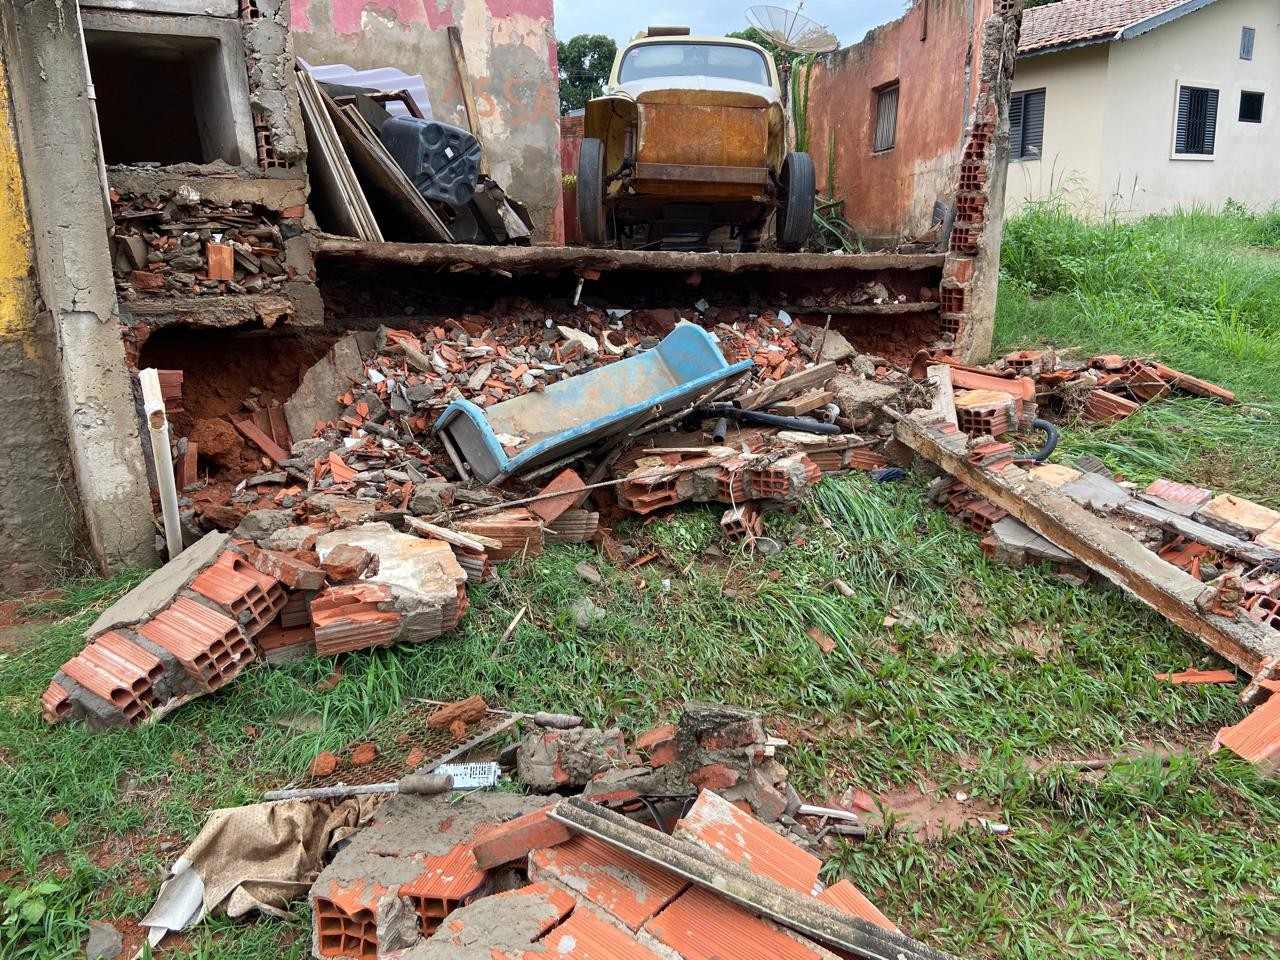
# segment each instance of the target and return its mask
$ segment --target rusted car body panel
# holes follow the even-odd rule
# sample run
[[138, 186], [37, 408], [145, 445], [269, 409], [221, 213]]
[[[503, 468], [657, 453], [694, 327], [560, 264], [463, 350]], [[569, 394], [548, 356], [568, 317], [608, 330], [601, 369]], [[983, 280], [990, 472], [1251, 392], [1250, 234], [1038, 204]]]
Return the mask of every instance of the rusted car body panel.
[[[617, 57], [605, 95], [587, 103], [583, 134], [602, 143], [605, 206], [612, 228], [637, 233], [639, 245], [648, 245], [664, 224], [703, 218], [710, 229], [725, 230], [753, 244], [778, 201], [777, 179], [786, 151], [785, 123], [779, 82], [773, 61], [752, 45], [736, 40], [662, 37], [630, 43]], [[733, 51], [734, 56], [759, 52], [758, 75], [739, 77], [691, 75], [667, 76], [653, 75], [627, 80], [620, 75], [629, 52], [652, 43], [683, 42]]]

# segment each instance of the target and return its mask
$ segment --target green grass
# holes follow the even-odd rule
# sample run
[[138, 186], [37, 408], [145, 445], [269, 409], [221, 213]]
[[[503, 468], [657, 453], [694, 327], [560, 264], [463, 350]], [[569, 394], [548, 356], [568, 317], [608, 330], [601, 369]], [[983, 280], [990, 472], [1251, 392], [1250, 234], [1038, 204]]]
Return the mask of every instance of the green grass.
[[[882, 794], [917, 786], [940, 799], [963, 790], [1011, 826], [1002, 836], [971, 827], [929, 839], [898, 824], [872, 840], [842, 846], [825, 868], [828, 879], [848, 876], [909, 931], [965, 956], [1122, 957], [1277, 956], [1280, 787], [1225, 759], [1205, 756], [1215, 730], [1244, 715], [1231, 689], [1164, 686], [1154, 673], [1218, 663], [1203, 646], [1113, 590], [1068, 585], [1041, 569], [1011, 570], [987, 561], [972, 536], [923, 503], [923, 480], [876, 486], [860, 476], [827, 479], [798, 513], [769, 515], [768, 531], [790, 545], [771, 559], [706, 553], [720, 539], [715, 508], [692, 508], [621, 533], [662, 557], [636, 570], [615, 569], [585, 547], [555, 549], [472, 595], [473, 605], [458, 632], [431, 644], [344, 656], [342, 678], [332, 690], [316, 689], [334, 667], [330, 660], [252, 671], [227, 688], [146, 729], [93, 735], [73, 725], [48, 729], [38, 717], [38, 697], [53, 670], [80, 647], [80, 629], [131, 580], [80, 584], [40, 612], [57, 619], [34, 646], [0, 660], [0, 891], [42, 889], [43, 913], [15, 902], [0, 922], [0, 957], [79, 956], [89, 919], [141, 916], [162, 873], [212, 808], [254, 800], [262, 788], [300, 774], [318, 750], [341, 747], [411, 697], [453, 698], [478, 693], [513, 709], [569, 710], [636, 729], [673, 716], [683, 698], [697, 697], [758, 705], [792, 744], [784, 759], [801, 794], [818, 800], [856, 785]], [[1234, 226], [1228, 256], [1208, 250], [1212, 218], [1170, 219], [1128, 227], [1085, 227], [1039, 212], [1009, 225], [999, 333], [1002, 350], [1048, 337], [1090, 351], [1157, 353], [1193, 373], [1222, 379], [1256, 410], [1275, 409], [1276, 383], [1222, 361], [1222, 353], [1181, 352], [1177, 334], [1110, 330], [1099, 299], [1114, 297], [1082, 266], [1080, 280], [1048, 282], [1061, 247], [1091, 263], [1128, 244], [1153, 244], [1167, 265], [1194, 260], [1193, 275], [1243, 292], [1248, 272], [1273, 269]], [[1263, 484], [1266, 461], [1248, 450], [1271, 445], [1254, 413], [1187, 401], [1151, 407], [1122, 430], [1068, 431], [1068, 448], [1097, 450], [1130, 475], [1194, 473], [1209, 453], [1219, 454], [1223, 482]], [[255, 960], [306, 956], [308, 919], [302, 904], [297, 921], [214, 922], [195, 932], [179, 955]], [[1085, 775], [1053, 762], [1155, 749], [1175, 752], [1168, 766], [1144, 759]], [[580, 631], [568, 608], [586, 594], [607, 611], [606, 619]], [[590, 589], [573, 571], [585, 559], [602, 569], [604, 586]], [[1241, 312], [1243, 329], [1266, 331], [1267, 310]], [[838, 642], [825, 656], [805, 632], [815, 625]], [[531, 612], [499, 650], [498, 637], [525, 604]], [[299, 734], [290, 722], [305, 714], [320, 719], [318, 732]], [[1115, 301], [1160, 315], [1131, 288]], [[852, 599], [824, 587], [835, 577], [855, 588]]]
[[1139, 414], [1107, 429], [1074, 432], [1066, 437], [1063, 454], [1097, 453], [1115, 470], [1143, 482], [1162, 475], [1220, 488], [1230, 485], [1239, 494], [1280, 507], [1274, 479], [1280, 469], [1280, 252], [1280, 211], [1254, 215], [1234, 205], [1221, 212], [1185, 211], [1138, 221], [1080, 222], [1053, 201], [1035, 204], [1006, 226], [996, 336], [997, 352], [1052, 343], [1060, 349], [1077, 348], [1080, 358], [1103, 352], [1151, 358], [1235, 390], [1246, 409], [1230, 409], [1182, 396], [1142, 410]]

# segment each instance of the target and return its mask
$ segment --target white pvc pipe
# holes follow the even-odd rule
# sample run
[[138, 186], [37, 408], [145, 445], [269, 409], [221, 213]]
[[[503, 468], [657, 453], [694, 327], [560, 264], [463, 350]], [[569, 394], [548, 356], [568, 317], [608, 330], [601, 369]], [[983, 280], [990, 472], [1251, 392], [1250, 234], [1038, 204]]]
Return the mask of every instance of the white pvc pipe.
[[158, 372], [155, 368], [145, 368], [139, 374], [152, 452], [159, 489], [168, 555], [171, 561], [182, 552], [183, 546], [179, 516], [179, 509], [167, 418]]

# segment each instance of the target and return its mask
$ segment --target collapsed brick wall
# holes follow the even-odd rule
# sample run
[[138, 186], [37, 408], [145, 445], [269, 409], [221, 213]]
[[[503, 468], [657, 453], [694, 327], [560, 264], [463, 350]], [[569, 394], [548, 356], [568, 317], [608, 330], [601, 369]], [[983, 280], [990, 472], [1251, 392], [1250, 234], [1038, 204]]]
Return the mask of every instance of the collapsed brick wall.
[[943, 332], [953, 339], [952, 354], [966, 358], [984, 357], [990, 350], [997, 288], [1008, 149], [1008, 105], [1022, 15], [1022, 0], [1001, 0], [995, 12], [983, 25], [977, 96], [956, 182], [955, 209], [940, 292], [940, 313]]

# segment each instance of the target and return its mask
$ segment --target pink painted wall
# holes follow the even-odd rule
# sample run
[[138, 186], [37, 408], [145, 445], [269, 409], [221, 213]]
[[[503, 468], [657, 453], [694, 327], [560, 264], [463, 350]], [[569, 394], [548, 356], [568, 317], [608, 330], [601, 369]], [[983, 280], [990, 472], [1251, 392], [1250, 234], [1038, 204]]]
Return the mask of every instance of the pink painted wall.
[[296, 53], [310, 63], [344, 63], [364, 69], [389, 65], [424, 77], [435, 118], [464, 127], [469, 126], [445, 28], [453, 25], [460, 28], [479, 119], [480, 134], [492, 176], [514, 197], [528, 204], [535, 223], [535, 242], [550, 243], [562, 240], [559, 145], [559, 97], [553, 26], [553, 0], [290, 0]]

